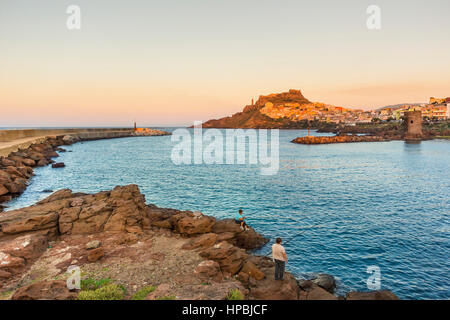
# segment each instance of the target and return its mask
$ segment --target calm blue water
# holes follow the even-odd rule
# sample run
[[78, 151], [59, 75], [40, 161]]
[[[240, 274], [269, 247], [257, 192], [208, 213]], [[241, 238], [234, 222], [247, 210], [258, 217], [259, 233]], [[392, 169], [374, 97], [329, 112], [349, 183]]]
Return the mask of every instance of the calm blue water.
[[[66, 148], [74, 152], [61, 153], [59, 160], [67, 163], [64, 169], [39, 168], [29, 187], [21, 197], [10, 203], [12, 208], [27, 206], [48, 195], [41, 190], [69, 188], [75, 191], [92, 193], [110, 189], [117, 185], [137, 183], [149, 202], [159, 206], [200, 211], [219, 218], [230, 217], [241, 207], [249, 218], [249, 223], [260, 232], [271, 238], [280, 236], [286, 240], [297, 235], [286, 247], [290, 259], [288, 267], [297, 277], [308, 276], [315, 272], [324, 272], [334, 275], [339, 280], [339, 294], [351, 290], [367, 290], [367, 266], [378, 266], [381, 271], [381, 288], [391, 290], [403, 299], [450, 299], [450, 234], [450, 141], [438, 140], [409, 145], [402, 141], [307, 146], [289, 143], [291, 139], [306, 134], [301, 130], [281, 130], [280, 135], [280, 169], [278, 175], [262, 176], [257, 165], [173, 165], [170, 156], [173, 145], [170, 136], [130, 138], [84, 142]], [[264, 254], [270, 251], [268, 245], [259, 252]]]

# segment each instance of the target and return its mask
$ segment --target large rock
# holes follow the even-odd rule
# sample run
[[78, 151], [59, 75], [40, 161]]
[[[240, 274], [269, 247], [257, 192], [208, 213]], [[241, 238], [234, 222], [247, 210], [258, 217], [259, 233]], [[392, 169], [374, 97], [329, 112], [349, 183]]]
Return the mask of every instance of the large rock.
[[302, 280], [304, 281], [299, 281], [299, 286], [301, 289], [299, 295], [299, 300], [338, 300], [338, 298], [332, 294], [316, 284], [310, 280]]
[[99, 260], [104, 256], [105, 252], [103, 248], [99, 247], [100, 248], [93, 249], [88, 251], [88, 255], [87, 258], [90, 263], [95, 262]]
[[249, 261], [246, 261], [243, 266], [240, 272], [248, 274], [251, 277], [257, 280], [261, 280], [265, 278], [265, 274], [260, 270], [258, 268], [256, 265]]
[[200, 256], [201, 256], [209, 260], [213, 260], [218, 262], [223, 272], [227, 272], [233, 275], [239, 272], [248, 256], [245, 251], [230, 244], [230, 243], [224, 241], [215, 245], [200, 252]]
[[32, 284], [18, 289], [13, 295], [11, 299], [14, 300], [73, 300], [77, 298], [77, 294], [69, 290], [65, 281], [58, 281], [49, 280], [37, 282]]
[[235, 223], [234, 219], [226, 219], [217, 221], [212, 228], [212, 232], [217, 233], [221, 237], [225, 239], [229, 242], [238, 247], [246, 249], [253, 249], [258, 248], [262, 246], [268, 242], [268, 240], [259, 234], [252, 228], [246, 231], [241, 230], [240, 225]]
[[311, 281], [321, 287], [327, 291], [333, 294], [336, 287], [336, 282], [333, 276], [332, 276], [328, 274], [325, 274], [321, 273], [323, 274], [319, 274]]
[[209, 233], [211, 229], [215, 222], [215, 217], [204, 216], [197, 218], [189, 216], [184, 216], [174, 222], [174, 229], [181, 234], [189, 236], [198, 234]]
[[346, 300], [399, 300], [399, 299], [395, 294], [388, 290], [380, 290], [382, 291], [362, 292], [351, 292], [347, 293], [346, 298]]
[[44, 253], [48, 246], [48, 241], [46, 236], [38, 233], [34, 233], [21, 236], [0, 241], [0, 270], [13, 275], [22, 273], [28, 265], [30, 265], [33, 261]]
[[69, 190], [63, 190], [56, 192], [47, 198], [30, 207], [11, 211], [4, 213], [0, 217], [0, 229], [5, 234], [15, 234], [39, 230], [45, 230], [58, 231], [62, 234], [87, 234], [105, 231], [112, 231], [135, 232], [142, 229], [142, 220], [148, 215], [144, 197], [136, 185], [129, 185], [115, 188], [110, 192], [103, 192], [93, 195], [88, 195], [73, 193]]
[[9, 193], [9, 190], [2, 184], [0, 184], [0, 196], [4, 195]]
[[249, 296], [251, 299], [260, 300], [297, 300], [299, 295], [299, 288], [296, 280], [290, 273], [286, 273], [283, 280], [273, 280], [273, 273], [271, 278], [269, 275], [265, 279], [257, 281], [250, 281], [249, 288], [250, 291]]
[[201, 279], [210, 279], [218, 282], [222, 281], [223, 277], [220, 267], [219, 263], [215, 261], [211, 260], [205, 260], [207, 261], [203, 261], [195, 268], [194, 273]]
[[32, 231], [56, 228], [58, 220], [58, 214], [49, 210], [39, 210], [42, 209], [46, 209], [47, 208], [34, 207], [30, 207], [22, 209], [9, 211], [4, 213], [0, 216], [0, 225], [1, 231], [5, 234], [15, 234]]
[[11, 274], [15, 274], [19, 273], [23, 271], [25, 267], [25, 263], [26, 263], [24, 259], [19, 257], [16, 257], [8, 253], [1, 251], [0, 252], [0, 270], [7, 272]]
[[186, 243], [182, 246], [182, 249], [189, 250], [200, 248], [205, 248], [210, 247], [216, 243], [218, 237], [217, 234], [211, 233], [207, 233], [196, 237], [192, 238]]
[[0, 242], [0, 250], [13, 256], [22, 258], [28, 261], [32, 260], [38, 257], [47, 249], [48, 245], [48, 241], [47, 237], [43, 235], [38, 233], [28, 234], [21, 236], [13, 238], [13, 239]]

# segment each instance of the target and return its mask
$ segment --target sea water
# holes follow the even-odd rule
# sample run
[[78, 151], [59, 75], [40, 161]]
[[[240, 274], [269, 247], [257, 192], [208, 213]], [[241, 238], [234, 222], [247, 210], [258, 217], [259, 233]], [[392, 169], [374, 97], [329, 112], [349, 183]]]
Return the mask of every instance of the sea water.
[[[351, 290], [367, 291], [368, 267], [379, 268], [381, 289], [390, 289], [402, 299], [450, 299], [450, 178], [450, 141], [442, 140], [425, 141], [412, 144], [401, 141], [318, 145], [303, 145], [291, 143], [292, 139], [306, 134], [305, 130], [279, 130], [279, 170], [276, 175], [261, 176], [259, 165], [208, 165], [204, 164], [176, 165], [171, 161], [171, 152], [175, 144], [170, 136], [125, 138], [84, 142], [65, 147], [69, 152], [61, 153], [57, 161], [65, 162], [66, 168], [53, 169], [49, 166], [35, 169], [35, 175], [25, 193], [11, 202], [9, 210], [30, 205], [49, 195], [42, 190], [69, 188], [75, 191], [91, 193], [110, 189], [117, 185], [137, 184], [148, 202], [159, 206], [187, 210], [198, 210], [218, 218], [233, 218], [237, 210], [242, 208], [250, 225], [273, 241], [277, 237], [283, 237], [289, 260], [287, 269], [299, 278], [310, 278], [316, 273], [329, 273], [338, 279], [338, 293], [343, 294]], [[270, 252], [270, 243], [256, 252], [263, 255]]]

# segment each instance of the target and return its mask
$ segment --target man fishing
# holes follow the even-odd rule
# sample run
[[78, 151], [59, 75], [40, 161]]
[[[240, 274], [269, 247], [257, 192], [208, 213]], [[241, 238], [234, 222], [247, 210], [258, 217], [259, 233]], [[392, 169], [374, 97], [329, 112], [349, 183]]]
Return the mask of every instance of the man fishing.
[[285, 265], [288, 261], [288, 260], [284, 247], [280, 244], [282, 243], [282, 239], [280, 238], [276, 238], [276, 243], [272, 245], [272, 256], [275, 263], [275, 280], [283, 280], [284, 277]]
[[246, 216], [243, 216], [243, 211], [244, 210], [240, 209], [239, 210], [235, 217], [235, 221], [238, 225], [239, 223], [242, 231], [243, 230], [247, 231], [249, 229], [245, 221]]

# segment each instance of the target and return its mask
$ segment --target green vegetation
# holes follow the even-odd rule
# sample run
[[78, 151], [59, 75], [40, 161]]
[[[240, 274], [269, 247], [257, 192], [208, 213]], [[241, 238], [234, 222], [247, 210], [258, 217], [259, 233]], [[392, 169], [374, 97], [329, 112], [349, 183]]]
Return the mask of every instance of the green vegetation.
[[80, 291], [78, 295], [78, 300], [122, 300], [125, 294], [123, 288], [115, 284], [109, 284], [94, 290], [88, 290]]
[[233, 289], [231, 290], [230, 290], [226, 298], [226, 300], [243, 300], [244, 298], [243, 294], [241, 293], [239, 289]]
[[12, 295], [15, 292], [13, 291], [3, 291], [5, 292], [0, 292], [0, 300], [7, 299], [9, 299]]
[[102, 278], [98, 280], [91, 278], [87, 278], [82, 280], [81, 281], [81, 290], [95, 290], [105, 286], [111, 283], [113, 281], [109, 278]]
[[135, 293], [131, 299], [134, 300], [144, 300], [149, 293], [153, 292], [153, 291], [157, 288], [153, 286], [147, 286], [139, 290]]
[[174, 295], [170, 295], [166, 296], [158, 297], [157, 300], [175, 300], [176, 298], [176, 296]]

